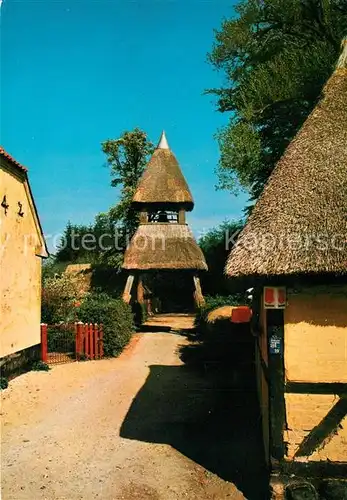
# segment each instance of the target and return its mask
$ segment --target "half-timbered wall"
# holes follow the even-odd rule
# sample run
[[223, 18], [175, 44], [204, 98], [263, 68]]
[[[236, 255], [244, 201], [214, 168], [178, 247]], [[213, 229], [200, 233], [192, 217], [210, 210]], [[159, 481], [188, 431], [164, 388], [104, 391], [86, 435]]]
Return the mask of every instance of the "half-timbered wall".
[[347, 288], [331, 287], [325, 290], [315, 289], [295, 293], [288, 291], [287, 304], [284, 315], [284, 358], [286, 385], [285, 403], [286, 409], [286, 430], [284, 438], [287, 444], [287, 458], [314, 461], [327, 460], [337, 462], [347, 462]]

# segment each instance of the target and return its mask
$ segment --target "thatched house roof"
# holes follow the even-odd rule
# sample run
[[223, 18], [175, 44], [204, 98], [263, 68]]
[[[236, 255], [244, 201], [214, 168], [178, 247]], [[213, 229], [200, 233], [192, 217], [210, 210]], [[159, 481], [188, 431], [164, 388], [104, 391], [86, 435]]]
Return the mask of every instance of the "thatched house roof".
[[90, 292], [91, 290], [92, 276], [93, 272], [92, 267], [90, 263], [81, 263], [79, 264], [68, 264], [64, 272], [64, 274], [68, 275], [73, 277], [81, 295]]
[[169, 269], [176, 270], [180, 269], [203, 270], [207, 270], [207, 267], [204, 256], [200, 248], [197, 244], [191, 231], [187, 225], [183, 224], [143, 224], [139, 226], [128, 247], [125, 253], [123, 267], [125, 269], [139, 270], [162, 269]]
[[278, 163], [268, 181], [246, 225], [229, 257], [226, 267], [226, 272], [229, 276], [282, 275], [304, 274], [347, 273], [347, 40], [335, 71], [325, 86], [322, 98], [308, 118]]
[[187, 183], [176, 159], [169, 147], [163, 131], [160, 141], [149, 162], [139, 182], [133, 198], [133, 205], [139, 209], [148, 207], [149, 204], [163, 205], [174, 205], [179, 204], [188, 210], [192, 210], [194, 205], [193, 199]]
[[68, 264], [64, 272], [67, 274], [71, 274], [86, 273], [91, 272], [92, 268], [91, 264], [89, 263], [81, 263], [77, 264]]

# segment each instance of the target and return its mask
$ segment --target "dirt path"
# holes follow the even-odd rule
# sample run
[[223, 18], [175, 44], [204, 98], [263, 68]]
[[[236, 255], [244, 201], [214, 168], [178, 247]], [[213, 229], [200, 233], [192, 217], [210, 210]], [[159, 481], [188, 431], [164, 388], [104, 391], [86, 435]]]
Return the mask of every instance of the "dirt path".
[[[69, 500], [80, 499], [131, 500], [135, 498], [142, 500], [206, 499], [237, 500], [246, 498], [232, 483], [222, 479], [223, 473], [214, 474], [216, 459], [213, 443], [206, 441], [206, 420], [211, 412], [211, 404], [206, 394], [211, 394], [203, 377], [186, 369], [178, 358], [178, 349], [188, 341], [180, 335], [169, 333], [146, 333], [136, 335], [127, 351], [118, 359], [66, 364], [54, 367], [50, 372], [29, 372], [12, 381], [9, 388], [3, 393], [2, 410], [2, 476], [3, 500], [52, 499]], [[224, 451], [223, 446], [218, 452], [219, 459], [228, 461]]]

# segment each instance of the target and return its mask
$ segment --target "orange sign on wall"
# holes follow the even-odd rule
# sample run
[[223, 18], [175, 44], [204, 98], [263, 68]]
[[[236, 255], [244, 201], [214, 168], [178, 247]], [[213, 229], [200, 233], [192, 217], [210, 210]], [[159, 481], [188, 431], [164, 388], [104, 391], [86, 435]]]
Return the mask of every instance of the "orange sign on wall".
[[286, 306], [286, 291], [285, 287], [264, 287], [264, 291], [263, 295], [264, 301], [264, 309], [284, 309]]

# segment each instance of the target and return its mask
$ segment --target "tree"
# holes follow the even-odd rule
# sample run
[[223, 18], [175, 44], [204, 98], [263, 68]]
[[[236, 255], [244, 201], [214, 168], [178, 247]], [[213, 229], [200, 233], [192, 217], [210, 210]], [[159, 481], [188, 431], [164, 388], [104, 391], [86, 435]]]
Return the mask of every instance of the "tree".
[[225, 275], [224, 270], [227, 258], [237, 239], [244, 225], [243, 221], [226, 221], [218, 226], [210, 230], [203, 236], [199, 240], [199, 245], [203, 252], [208, 266], [208, 272], [202, 275], [203, 286], [203, 290], [206, 295], [228, 295], [230, 292], [230, 284]]
[[108, 140], [102, 143], [102, 150], [107, 156], [107, 161], [111, 168], [112, 186], [116, 187], [121, 186], [120, 196], [120, 200], [116, 206], [110, 209], [110, 218], [121, 228], [132, 235], [138, 224], [138, 214], [131, 206], [131, 202], [138, 182], [144, 170], [149, 157], [154, 152], [154, 146], [148, 139], [146, 133], [136, 127], [133, 131], [126, 131], [118, 139]]
[[237, 17], [223, 21], [220, 31], [216, 31], [214, 47], [209, 57], [212, 66], [224, 73], [227, 83], [225, 87], [207, 91], [217, 96], [219, 111], [230, 113], [229, 124], [217, 132], [221, 155], [218, 170], [219, 188], [235, 190], [241, 187], [249, 191], [252, 201], [258, 197], [279, 158], [319, 99], [322, 87], [332, 71], [339, 54], [341, 41], [347, 30], [347, 0], [242, 0], [236, 7]]
[[79, 225], [73, 224], [69, 221], [64, 231], [55, 256], [55, 263], [75, 263], [90, 262], [93, 260], [94, 254], [90, 253], [88, 246], [84, 244], [84, 237], [88, 239], [89, 235], [93, 234], [93, 225]]
[[92, 225], [75, 225], [68, 221], [55, 257], [55, 262], [69, 262], [73, 263], [80, 262], [106, 265], [116, 268], [120, 268], [123, 258], [123, 254], [127, 244], [138, 224], [138, 214], [131, 206], [132, 198], [137, 184], [143, 172], [149, 156], [154, 150], [153, 144], [148, 140], [146, 133], [137, 128], [132, 131], [126, 131], [118, 139], [108, 140], [102, 143], [102, 150], [107, 156], [107, 161], [111, 168], [112, 186], [121, 187], [119, 202], [107, 212], [97, 214]]

